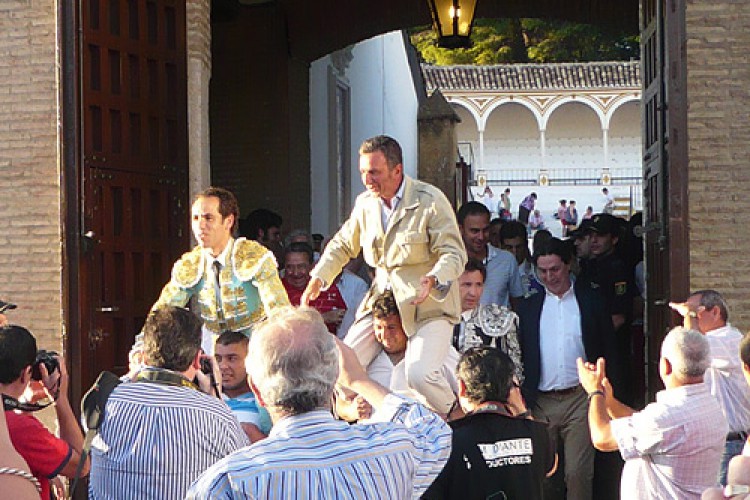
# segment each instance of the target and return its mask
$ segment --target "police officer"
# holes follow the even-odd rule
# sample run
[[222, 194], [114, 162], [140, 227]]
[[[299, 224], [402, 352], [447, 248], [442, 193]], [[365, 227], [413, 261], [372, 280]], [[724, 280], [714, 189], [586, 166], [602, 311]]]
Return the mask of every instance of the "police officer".
[[[587, 230], [589, 260], [585, 261], [584, 271], [578, 279], [582, 279], [595, 289], [599, 290], [609, 308], [622, 365], [625, 372], [621, 386], [617, 388], [618, 398], [630, 405], [633, 405], [634, 396], [633, 377], [627, 375], [628, 368], [633, 366], [631, 325], [632, 317], [634, 281], [630, 270], [617, 251], [617, 246], [624, 231], [624, 220], [607, 213], [601, 213], [593, 216]], [[595, 459], [594, 498], [609, 497], [612, 491], [616, 491], [619, 486], [620, 473], [623, 463], [618, 454], [598, 453]], [[577, 248], [579, 254], [586, 254], [585, 242], [581, 241]]]
[[618, 336], [628, 330], [632, 314], [632, 278], [627, 266], [617, 253], [616, 249], [622, 230], [622, 220], [609, 214], [603, 213], [594, 216], [589, 227], [589, 250], [592, 258], [589, 264], [588, 273], [592, 288], [599, 288], [603, 294], [610, 309], [614, 328]]

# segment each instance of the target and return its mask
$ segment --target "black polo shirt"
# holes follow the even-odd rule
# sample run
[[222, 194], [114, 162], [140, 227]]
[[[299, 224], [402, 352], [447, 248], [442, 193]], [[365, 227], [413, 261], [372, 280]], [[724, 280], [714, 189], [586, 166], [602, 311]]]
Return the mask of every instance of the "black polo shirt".
[[542, 498], [542, 485], [547, 472], [554, 466], [555, 448], [546, 424], [532, 420], [515, 418], [494, 413], [478, 413], [450, 423], [453, 433], [451, 455], [444, 469], [422, 498], [427, 499], [483, 499], [488, 498], [533, 500]]

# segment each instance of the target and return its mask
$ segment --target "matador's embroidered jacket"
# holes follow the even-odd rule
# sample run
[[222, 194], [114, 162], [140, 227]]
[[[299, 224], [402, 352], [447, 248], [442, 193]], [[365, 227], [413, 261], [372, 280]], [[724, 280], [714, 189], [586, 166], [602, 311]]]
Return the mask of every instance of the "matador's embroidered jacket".
[[207, 262], [203, 249], [199, 246], [184, 255], [174, 264], [170, 281], [163, 289], [152, 310], [165, 305], [184, 307], [193, 295], [197, 295], [200, 306], [200, 314], [207, 329], [217, 335], [226, 330], [243, 331], [251, 329], [253, 325], [265, 317], [268, 310], [289, 304], [289, 299], [278, 275], [276, 262], [273, 253], [257, 242], [240, 238], [230, 240], [231, 247], [227, 259], [227, 264], [220, 273], [220, 304], [217, 304], [213, 270]]

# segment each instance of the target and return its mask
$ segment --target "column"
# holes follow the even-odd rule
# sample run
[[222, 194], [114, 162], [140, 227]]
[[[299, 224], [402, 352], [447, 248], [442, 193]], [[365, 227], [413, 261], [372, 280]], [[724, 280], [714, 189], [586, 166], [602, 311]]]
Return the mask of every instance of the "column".
[[187, 0], [186, 6], [187, 46], [187, 58], [188, 130], [189, 188], [191, 197], [211, 184], [210, 169], [209, 101], [209, 86], [211, 74], [211, 51], [210, 0]]
[[602, 128], [603, 148], [603, 169], [609, 168], [609, 158], [608, 135], [608, 128]]
[[487, 170], [485, 166], [484, 159], [484, 131], [483, 127], [478, 129], [479, 141], [479, 166], [475, 170]]

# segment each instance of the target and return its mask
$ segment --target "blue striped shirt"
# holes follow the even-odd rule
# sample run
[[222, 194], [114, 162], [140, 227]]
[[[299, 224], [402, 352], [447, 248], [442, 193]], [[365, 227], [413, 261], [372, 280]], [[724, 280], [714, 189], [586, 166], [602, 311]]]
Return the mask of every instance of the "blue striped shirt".
[[89, 493], [89, 499], [153, 499], [166, 500], [183, 498], [191, 482], [215, 462], [250, 442], [238, 422], [224, 402], [191, 388], [143, 382], [120, 384], [111, 394], [106, 405], [105, 418], [98, 436], [93, 440]]
[[334, 420], [329, 411], [321, 410], [284, 418], [275, 424], [268, 438], [230, 455], [213, 466], [200, 476], [188, 492], [188, 499], [221, 499], [242, 498], [265, 499], [397, 499], [418, 498], [434, 480], [447, 461], [451, 447], [451, 430], [440, 417], [421, 406], [391, 394], [386, 397], [380, 416], [390, 418], [391, 422], [351, 426], [345, 422]]

